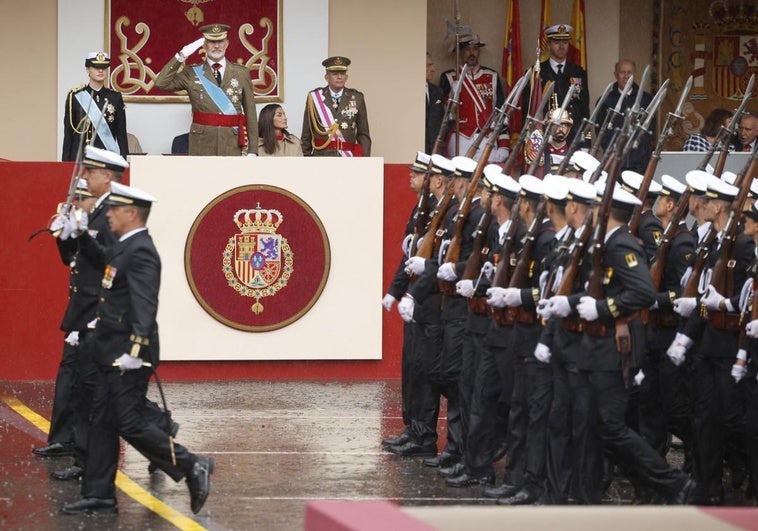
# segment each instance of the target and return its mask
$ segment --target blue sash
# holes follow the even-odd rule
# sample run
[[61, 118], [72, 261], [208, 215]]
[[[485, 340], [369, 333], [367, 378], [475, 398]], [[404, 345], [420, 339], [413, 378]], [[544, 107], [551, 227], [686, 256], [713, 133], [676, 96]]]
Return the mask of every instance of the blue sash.
[[85, 89], [75, 93], [76, 99], [87, 114], [91, 122], [94, 126], [98, 135], [102, 141], [105, 148], [111, 152], [120, 153], [120, 148], [105, 120], [102, 117], [102, 112], [94, 102], [89, 92]]
[[223, 114], [232, 115], [239, 114], [223, 89], [214, 82], [210, 81], [204, 74], [203, 69], [203, 64], [192, 67], [196, 75], [211, 98], [214, 103]]

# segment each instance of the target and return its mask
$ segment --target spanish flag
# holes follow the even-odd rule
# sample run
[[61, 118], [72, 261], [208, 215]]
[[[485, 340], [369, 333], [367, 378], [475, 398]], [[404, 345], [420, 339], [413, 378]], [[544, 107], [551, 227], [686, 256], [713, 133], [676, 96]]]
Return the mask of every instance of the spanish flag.
[[550, 0], [542, 0], [541, 5], [541, 14], [540, 19], [541, 23], [540, 30], [540, 41], [539, 39], [540, 46], [541, 62], [549, 59], [550, 55], [548, 47], [548, 41], [544, 31], [551, 26], [551, 9]]
[[569, 62], [579, 65], [586, 70], [587, 66], [586, 47], [585, 16], [585, 4], [584, 0], [573, 0], [572, 15], [570, 24], [574, 27], [570, 37], [568, 54], [567, 58]]
[[519, 4], [518, 0], [508, 0], [506, 16], [505, 35], [502, 68], [502, 75], [509, 89], [515, 84], [522, 75], [523, 70], [522, 63], [521, 44], [520, 23]]

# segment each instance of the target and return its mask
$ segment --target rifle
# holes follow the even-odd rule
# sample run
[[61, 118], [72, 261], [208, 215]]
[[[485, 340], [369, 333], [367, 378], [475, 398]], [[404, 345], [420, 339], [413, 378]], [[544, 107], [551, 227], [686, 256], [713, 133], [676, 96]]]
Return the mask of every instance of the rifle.
[[[433, 153], [441, 153], [445, 151], [445, 143], [452, 124], [457, 121], [457, 111], [460, 104], [460, 95], [462, 84], [459, 80], [455, 87], [454, 91], [448, 99], [446, 103], [445, 113], [433, 148]], [[468, 65], [464, 65], [461, 71], [461, 80], [465, 73]]]
[[520, 152], [527, 137], [527, 134], [533, 124], [541, 122], [545, 109], [549, 103], [550, 99], [554, 90], [554, 84], [551, 82], [547, 82], [543, 90], [543, 99], [535, 115], [529, 115], [523, 125], [516, 144], [511, 150], [508, 158], [503, 166], [503, 173], [510, 174], [518, 158]]
[[592, 114], [589, 118], [583, 118], [581, 124], [556, 172], [559, 175], [563, 175], [568, 167], [571, 157], [579, 148], [590, 126], [597, 128], [597, 122], [600, 112], [614, 85], [612, 81], [607, 86], [603, 94], [596, 104]]

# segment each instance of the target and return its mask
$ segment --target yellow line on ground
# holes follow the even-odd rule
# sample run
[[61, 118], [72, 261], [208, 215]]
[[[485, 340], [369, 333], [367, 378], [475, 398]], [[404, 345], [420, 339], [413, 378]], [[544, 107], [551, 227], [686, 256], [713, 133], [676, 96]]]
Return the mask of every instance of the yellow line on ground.
[[[185, 516], [149, 493], [128, 476], [119, 471], [116, 478], [116, 486], [131, 498], [157, 514], [174, 525], [179, 529], [185, 531], [204, 531], [205, 528], [190, 518]], [[43, 432], [48, 434], [50, 425], [49, 421], [14, 397], [4, 395], [1, 400], [17, 413]]]

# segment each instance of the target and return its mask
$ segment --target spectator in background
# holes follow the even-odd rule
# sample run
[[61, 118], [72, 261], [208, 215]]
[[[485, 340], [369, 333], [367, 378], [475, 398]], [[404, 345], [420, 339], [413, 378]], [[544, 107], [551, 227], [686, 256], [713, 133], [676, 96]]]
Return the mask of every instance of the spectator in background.
[[439, 86], [435, 85], [432, 81], [435, 71], [433, 58], [429, 52], [426, 52], [426, 102], [425, 125], [425, 154], [432, 154], [438, 137], [445, 111], [444, 100], [444, 96]]
[[749, 113], [744, 113], [741, 118], [738, 129], [738, 140], [740, 145], [741, 151], [747, 152], [751, 152], [755, 149], [756, 139], [758, 136], [758, 117]]
[[683, 147], [683, 151], [704, 152], [708, 151], [718, 135], [721, 127], [726, 126], [732, 115], [731, 111], [721, 108], [717, 108], [712, 110], [706, 119], [700, 133], [691, 134], [686, 140]]
[[259, 156], [303, 156], [302, 148], [300, 143], [300, 139], [291, 134], [287, 130], [287, 118], [284, 110], [281, 105], [272, 103], [267, 105], [261, 110], [258, 120], [258, 150]]

